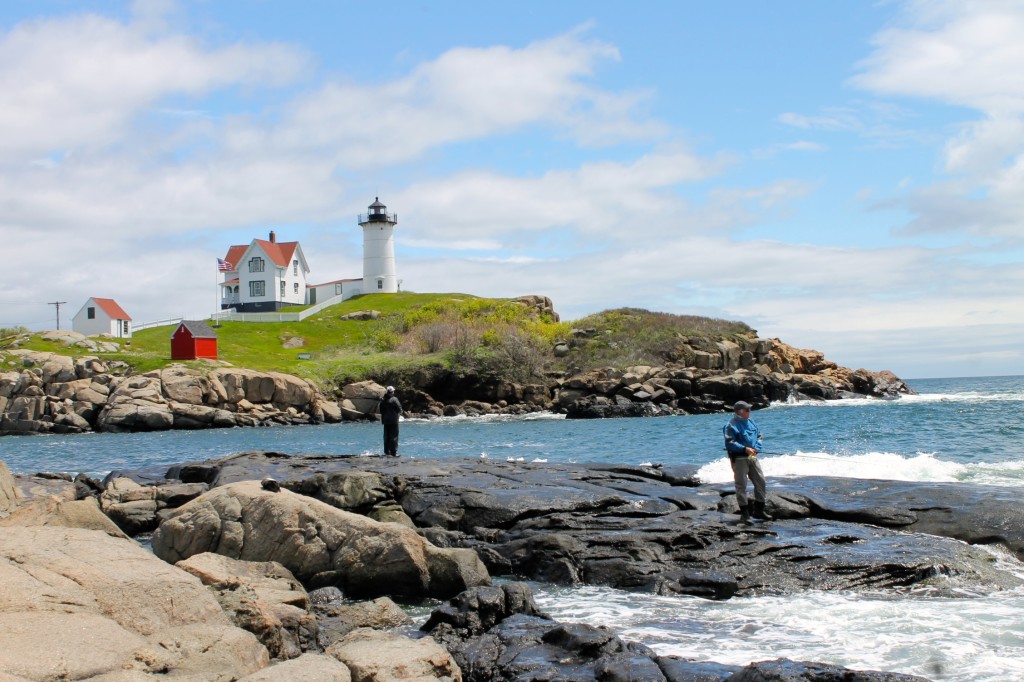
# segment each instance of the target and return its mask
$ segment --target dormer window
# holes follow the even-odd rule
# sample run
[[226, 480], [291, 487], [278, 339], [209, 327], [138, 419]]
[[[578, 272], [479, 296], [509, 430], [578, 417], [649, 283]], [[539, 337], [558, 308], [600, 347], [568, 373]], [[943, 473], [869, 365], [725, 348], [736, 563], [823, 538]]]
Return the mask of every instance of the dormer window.
[[265, 264], [264, 259], [260, 257], [252, 257], [249, 262], [249, 272], [264, 272], [264, 268]]

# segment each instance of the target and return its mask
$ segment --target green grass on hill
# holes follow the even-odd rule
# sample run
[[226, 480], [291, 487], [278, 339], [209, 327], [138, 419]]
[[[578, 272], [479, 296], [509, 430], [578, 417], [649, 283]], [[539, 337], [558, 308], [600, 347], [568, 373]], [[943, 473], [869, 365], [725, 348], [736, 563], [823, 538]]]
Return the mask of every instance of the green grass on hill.
[[[550, 370], [580, 370], [602, 365], [650, 364], [675, 360], [679, 346], [696, 337], [713, 339], [751, 333], [744, 323], [626, 309], [604, 311], [569, 324], [557, 322], [513, 300], [480, 298], [464, 294], [421, 294], [405, 292], [359, 296], [329, 308], [301, 322], [269, 323], [224, 322], [217, 328], [220, 359], [234, 366], [267, 371], [280, 371], [311, 378], [326, 389], [352, 380], [414, 370], [433, 365], [525, 382], [537, 380]], [[172, 325], [139, 331], [129, 340], [115, 340], [120, 350], [98, 356], [128, 363], [138, 373], [169, 366]], [[20, 347], [77, 356], [92, 354], [87, 349], [66, 347], [34, 336]], [[555, 358], [552, 350], [555, 343], [570, 340], [572, 327], [597, 330], [595, 334], [575, 338], [569, 357]], [[345, 320], [341, 317], [360, 310], [378, 310], [381, 316], [375, 320]], [[211, 363], [201, 361], [186, 363], [199, 368], [211, 368]]]

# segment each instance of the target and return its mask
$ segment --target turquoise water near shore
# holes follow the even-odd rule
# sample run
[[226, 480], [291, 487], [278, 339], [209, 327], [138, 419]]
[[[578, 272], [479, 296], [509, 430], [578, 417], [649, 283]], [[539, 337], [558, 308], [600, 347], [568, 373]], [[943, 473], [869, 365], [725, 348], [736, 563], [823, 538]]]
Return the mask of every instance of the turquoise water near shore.
[[[1024, 680], [1024, 590], [967, 594], [954, 598], [924, 590], [902, 593], [806, 593], [788, 596], [757, 596], [720, 602], [644, 595], [596, 587], [576, 589], [537, 586], [540, 603], [557, 618], [607, 625], [664, 653], [737, 664], [783, 656], [923, 675], [934, 680]], [[1024, 486], [1024, 376], [961, 379], [928, 379], [908, 382], [921, 394], [892, 401], [863, 400], [775, 405], [754, 415], [766, 436], [763, 466], [769, 476], [823, 475]], [[698, 465], [703, 480], [722, 483], [731, 479], [720, 439], [725, 415], [594, 421], [567, 421], [553, 414], [522, 418], [408, 420], [402, 424], [402, 455], [409, 457], [482, 457], [517, 460], [684, 463]], [[0, 438], [0, 456], [17, 472], [54, 471], [105, 473], [113, 469], [146, 467], [221, 456], [244, 450], [262, 449], [296, 453], [367, 454], [381, 452], [381, 427], [371, 424], [151, 433]], [[1024, 577], [1024, 563], [994, 548], [994, 560]]]

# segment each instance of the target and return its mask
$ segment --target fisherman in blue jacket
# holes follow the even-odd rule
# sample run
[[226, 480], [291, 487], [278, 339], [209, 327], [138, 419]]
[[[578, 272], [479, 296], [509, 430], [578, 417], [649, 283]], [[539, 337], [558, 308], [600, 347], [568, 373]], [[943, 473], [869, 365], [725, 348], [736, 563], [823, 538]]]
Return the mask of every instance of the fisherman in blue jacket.
[[[766, 490], [766, 482], [756, 455], [762, 450], [762, 438], [756, 423], [750, 419], [751, 405], [744, 401], [737, 401], [734, 406], [734, 416], [723, 428], [726, 447], [734, 475], [736, 496], [742, 523], [749, 523], [751, 516], [758, 519], [767, 520], [772, 518], [765, 512]], [[754, 501], [749, 503], [746, 491], [748, 477], [754, 486]]]

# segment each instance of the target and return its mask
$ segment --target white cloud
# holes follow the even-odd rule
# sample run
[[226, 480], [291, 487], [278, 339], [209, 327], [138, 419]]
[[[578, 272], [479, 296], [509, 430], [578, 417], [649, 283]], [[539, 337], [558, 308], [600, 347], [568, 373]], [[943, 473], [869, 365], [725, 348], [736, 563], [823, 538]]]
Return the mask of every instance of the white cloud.
[[631, 162], [622, 163], [606, 161], [584, 164], [580, 168], [552, 170], [535, 177], [515, 177], [487, 171], [466, 171], [453, 176], [415, 183], [397, 194], [396, 204], [414, 207], [413, 221], [435, 236], [463, 239], [508, 235], [536, 235], [556, 228], [577, 227], [588, 235], [610, 237], [631, 235], [638, 231], [661, 233], [667, 217], [677, 214], [686, 204], [671, 192], [677, 185], [709, 179], [728, 165], [727, 157], [703, 158], [684, 151], [653, 152]]
[[306, 62], [301, 50], [277, 44], [238, 44], [207, 50], [193, 39], [180, 35], [150, 37], [140, 28], [95, 15], [76, 15], [72, 17], [22, 22], [0, 36], [0, 92], [4, 92], [4, 105], [0, 110], [0, 161], [82, 147], [100, 149], [123, 136], [126, 127], [150, 105], [169, 95], [197, 96], [225, 86], [237, 84], [279, 84], [294, 79]]
[[890, 203], [901, 203], [917, 214], [907, 227], [908, 234], [937, 231], [1000, 239], [1009, 244], [1024, 244], [1024, 131], [1024, 4], [997, 0], [974, 2], [908, 2], [899, 24], [876, 34], [874, 52], [860, 64], [861, 71], [850, 83], [878, 94], [917, 97], [965, 107], [978, 111], [982, 118], [962, 124], [957, 135], [947, 141], [944, 150], [944, 169], [957, 178], [927, 186]]
[[1024, 7], [1018, 2], [1000, 0], [966, 2], [947, 0], [943, 2], [909, 2], [901, 24], [881, 31], [874, 38], [875, 51], [859, 65], [863, 71], [851, 80], [856, 86], [879, 93], [925, 97], [989, 112], [1024, 112]]
[[599, 63], [620, 58], [616, 48], [600, 41], [585, 39], [580, 30], [520, 47], [453, 48], [434, 60], [417, 66], [405, 77], [375, 85], [329, 82], [315, 92], [302, 96], [286, 108], [281, 125], [264, 127], [255, 122], [238, 120], [228, 129], [226, 140], [230, 150], [247, 152], [255, 148], [290, 153], [329, 150], [337, 163], [350, 168], [391, 165], [417, 158], [430, 149], [452, 143], [510, 133], [532, 125], [546, 125], [591, 144], [609, 144], [628, 139], [647, 139], [665, 134], [664, 124], [637, 116], [636, 108], [650, 93], [604, 91], [588, 83]]
[[782, 123], [794, 127], [808, 130], [812, 129], [830, 131], [862, 131], [866, 126], [854, 110], [847, 108], [827, 108], [819, 115], [809, 115], [792, 112], [786, 112], [779, 115], [778, 120]]

